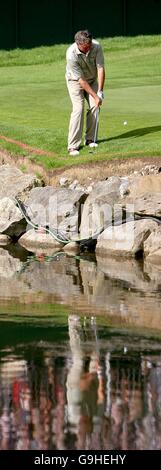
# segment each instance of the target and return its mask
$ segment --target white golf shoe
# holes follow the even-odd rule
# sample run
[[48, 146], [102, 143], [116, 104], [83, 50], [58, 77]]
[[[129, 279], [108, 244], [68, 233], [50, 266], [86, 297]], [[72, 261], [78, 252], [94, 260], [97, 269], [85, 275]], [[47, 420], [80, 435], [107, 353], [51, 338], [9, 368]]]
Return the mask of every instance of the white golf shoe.
[[79, 151], [76, 149], [69, 149], [69, 155], [72, 156], [78, 156], [79, 155]]

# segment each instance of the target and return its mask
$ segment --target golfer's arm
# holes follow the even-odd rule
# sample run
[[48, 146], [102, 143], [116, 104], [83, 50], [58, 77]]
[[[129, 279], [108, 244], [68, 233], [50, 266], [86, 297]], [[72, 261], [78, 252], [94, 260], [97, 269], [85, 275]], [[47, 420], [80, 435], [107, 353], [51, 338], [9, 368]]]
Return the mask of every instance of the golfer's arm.
[[97, 68], [98, 82], [98, 91], [103, 91], [104, 87], [105, 77], [105, 71], [104, 67], [99, 67]]
[[81, 78], [79, 79], [79, 83], [83, 89], [84, 90], [89, 94], [95, 99], [98, 98], [96, 93], [93, 90], [86, 80], [85, 80]]

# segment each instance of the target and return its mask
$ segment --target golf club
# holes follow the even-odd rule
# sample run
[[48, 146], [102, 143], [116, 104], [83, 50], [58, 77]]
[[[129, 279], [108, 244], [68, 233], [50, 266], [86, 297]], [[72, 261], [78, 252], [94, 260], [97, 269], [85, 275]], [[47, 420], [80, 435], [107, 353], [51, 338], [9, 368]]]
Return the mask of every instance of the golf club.
[[96, 141], [97, 141], [98, 128], [99, 122], [99, 107], [97, 107], [96, 110], [96, 123], [95, 127], [94, 140], [93, 142], [89, 144], [89, 147], [92, 148], [96, 148], [98, 145]]

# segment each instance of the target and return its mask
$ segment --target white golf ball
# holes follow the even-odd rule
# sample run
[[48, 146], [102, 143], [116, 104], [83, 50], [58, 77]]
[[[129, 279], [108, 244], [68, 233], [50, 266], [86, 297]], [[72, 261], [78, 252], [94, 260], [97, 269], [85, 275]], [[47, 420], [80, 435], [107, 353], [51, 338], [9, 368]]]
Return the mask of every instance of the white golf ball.
[[99, 145], [97, 143], [93, 142], [89, 144], [89, 147], [91, 148], [95, 148]]
[[125, 122], [122, 124], [127, 125], [127, 121], [123, 121]]

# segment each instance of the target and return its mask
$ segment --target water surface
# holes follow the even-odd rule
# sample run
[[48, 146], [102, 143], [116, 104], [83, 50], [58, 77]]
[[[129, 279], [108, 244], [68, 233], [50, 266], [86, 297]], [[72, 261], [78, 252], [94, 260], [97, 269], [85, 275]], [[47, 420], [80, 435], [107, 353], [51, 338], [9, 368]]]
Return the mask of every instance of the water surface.
[[120, 260], [96, 258], [92, 255], [84, 253], [76, 257], [70, 257], [61, 253], [47, 256], [42, 253], [36, 256], [15, 245], [7, 249], [0, 249], [0, 444], [0, 449], [117, 449], [161, 449], [161, 352], [160, 267], [140, 260]]

